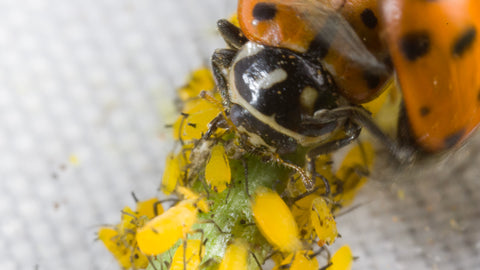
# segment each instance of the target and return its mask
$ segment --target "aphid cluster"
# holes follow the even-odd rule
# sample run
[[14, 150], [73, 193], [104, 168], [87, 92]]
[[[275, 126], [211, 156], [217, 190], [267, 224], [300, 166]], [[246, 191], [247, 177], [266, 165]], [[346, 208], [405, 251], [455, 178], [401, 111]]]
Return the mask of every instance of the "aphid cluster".
[[[431, 1], [402, 0], [328, 1], [293, 0], [284, 1], [274, 0], [240, 0], [238, 12], [240, 25], [244, 35], [250, 40], [262, 45], [285, 48], [298, 53], [312, 62], [319, 61], [333, 77], [339, 93], [351, 103], [360, 104], [373, 99], [382, 91], [382, 86], [395, 72], [399, 87], [403, 95], [402, 111], [399, 120], [398, 144], [404, 149], [408, 147], [414, 151], [407, 151], [408, 155], [437, 153], [459, 145], [475, 130], [480, 121], [479, 99], [480, 77], [478, 65], [480, 58], [480, 47], [477, 36], [477, 30], [480, 26], [480, 3], [474, 0], [451, 1], [447, 0]], [[390, 145], [394, 142], [381, 138], [384, 144]], [[402, 153], [400, 161], [412, 161], [407, 158]], [[399, 149], [391, 148], [394, 155]]]
[[[479, 100], [480, 78], [475, 67], [480, 59], [480, 51], [475, 37], [479, 22], [474, 15], [480, 13], [479, 4], [475, 0], [446, 1], [388, 0], [384, 1], [238, 0], [238, 23], [220, 19], [218, 26], [228, 48], [216, 50], [212, 57], [212, 73], [205, 69], [198, 70], [186, 86], [179, 90], [181, 115], [172, 127], [178, 149], [168, 156], [161, 186], [163, 193], [179, 198], [169, 209], [154, 214], [125, 209], [121, 224], [113, 228], [100, 230], [99, 237], [125, 268], [144, 268], [148, 262], [152, 269], [260, 269], [268, 258], [275, 262], [275, 269], [350, 269], [353, 257], [348, 247], [342, 247], [331, 257], [328, 247], [338, 236], [335, 215], [341, 207], [352, 203], [354, 194], [365, 181], [372, 167], [375, 151], [370, 143], [358, 139], [364, 127], [400, 162], [412, 162], [419, 157], [449, 149], [462, 143], [476, 127], [480, 119]], [[388, 137], [372, 117], [394, 84], [395, 73], [402, 96], [397, 138]], [[351, 147], [337, 165], [332, 157], [337, 149]], [[436, 28], [440, 22], [449, 22]]]
[[[132, 229], [133, 240], [127, 247], [148, 259], [154, 269], [208, 269], [213, 266], [222, 269], [259, 269], [269, 257], [276, 262], [278, 269], [317, 269], [321, 265], [327, 265], [340, 256], [340, 261], [352, 263], [352, 254], [330, 256], [327, 248], [338, 236], [334, 214], [341, 206], [350, 203], [356, 190], [365, 182], [365, 175], [373, 163], [373, 150], [367, 143], [359, 144], [349, 152], [338, 169], [334, 169], [329, 154], [316, 159], [316, 172], [324, 177], [330, 188], [329, 196], [325, 196], [326, 192], [324, 181], [318, 178], [310, 191], [305, 185], [300, 172], [273, 162], [262, 162], [263, 156], [242, 147], [245, 135], [232, 128], [224, 128], [217, 126], [212, 130], [216, 117], [224, 113], [220, 96], [214, 91], [209, 91], [200, 97], [201, 90], [215, 89], [211, 73], [203, 69], [194, 73], [189, 85], [179, 90], [183, 101], [182, 113], [173, 127], [173, 132], [180, 148], [168, 157], [161, 187], [164, 194], [175, 194], [179, 201], [165, 211], [159, 211], [157, 217], [145, 219], [150, 221]], [[100, 238], [114, 254], [122, 252], [115, 239], [100, 232]], [[303, 160], [304, 150], [290, 155], [292, 159]], [[146, 264], [121, 264], [125, 268], [144, 268]], [[131, 262], [135, 262], [135, 256], [125, 253]]]

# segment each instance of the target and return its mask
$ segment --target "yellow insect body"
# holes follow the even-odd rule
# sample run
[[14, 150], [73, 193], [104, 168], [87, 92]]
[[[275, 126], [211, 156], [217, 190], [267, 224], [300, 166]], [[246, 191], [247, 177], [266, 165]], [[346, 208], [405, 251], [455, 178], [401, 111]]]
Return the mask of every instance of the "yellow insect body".
[[358, 191], [367, 181], [367, 176], [359, 174], [360, 169], [366, 172], [372, 170], [375, 154], [373, 146], [367, 142], [363, 142], [361, 147], [357, 145], [348, 152], [336, 174], [337, 178], [343, 180], [342, 191], [333, 199], [342, 203], [342, 206], [346, 206], [353, 202], [354, 197]]
[[144, 201], [140, 201], [136, 203], [136, 213], [138, 214], [139, 218], [147, 218], [148, 220], [152, 219], [156, 216], [162, 214], [164, 211], [163, 207], [159, 202], [158, 198], [154, 198]]
[[106, 247], [114, 256], [119, 263], [124, 268], [133, 268], [138, 269], [145, 268], [148, 264], [148, 260], [145, 255], [140, 252], [137, 247], [136, 236], [137, 230], [144, 225], [145, 222], [155, 217], [156, 214], [161, 214], [163, 209], [157, 198], [151, 198], [151, 199], [137, 202], [136, 211], [132, 211], [129, 207], [125, 207], [122, 212], [121, 222], [114, 227], [104, 227], [99, 230], [98, 235], [98, 239], [102, 241]]
[[[172, 259], [170, 270], [194, 270], [198, 269], [206, 249], [202, 248], [203, 243], [200, 241], [202, 240], [195, 239], [190, 239], [180, 245], [177, 249]], [[202, 254], [198, 253], [202, 252]]]
[[165, 168], [162, 179], [161, 188], [162, 192], [168, 195], [172, 192], [173, 192], [176, 186], [179, 179], [181, 179], [181, 168], [182, 166], [180, 158], [179, 160], [179, 155], [175, 156], [172, 152], [167, 158]]
[[124, 240], [117, 229], [104, 227], [98, 231], [98, 239], [102, 241], [107, 249], [113, 254], [115, 258], [122, 267], [128, 269], [133, 267], [136, 269], [144, 268], [148, 265], [148, 261], [146, 257]]
[[198, 209], [204, 213], [206, 213], [210, 211], [208, 202], [202, 197], [197, 194], [190, 189], [182, 186], [179, 186], [176, 190], [179, 194], [183, 196], [185, 201], [186, 200], [191, 201]]
[[273, 268], [275, 270], [285, 269], [296, 270], [316, 270], [319, 268], [319, 264], [316, 258], [315, 257], [311, 258], [309, 257], [314, 253], [311, 251], [297, 251], [297, 252], [289, 254], [282, 262], [278, 267], [278, 265]]
[[353, 260], [354, 259], [351, 250], [348, 245], [344, 245], [346, 246], [343, 246], [332, 256], [331, 261], [332, 265], [327, 269], [331, 270], [349, 270], [352, 268]]
[[198, 97], [201, 91], [211, 90], [215, 88], [215, 83], [210, 69], [206, 68], [200, 68], [200, 69], [193, 71], [188, 80], [188, 84], [178, 90], [178, 94], [181, 100], [185, 102], [191, 99]]
[[336, 223], [332, 214], [329, 206], [324, 198], [318, 196], [312, 201], [311, 210], [311, 221], [312, 223], [318, 238], [319, 238], [319, 245], [323, 245], [325, 244], [329, 245], [334, 242], [338, 234], [337, 230]]
[[299, 250], [302, 245], [299, 239], [299, 235], [297, 225], [291, 211], [277, 193], [266, 188], [259, 188], [256, 192], [253, 199], [252, 206], [253, 215], [256, 223], [263, 236], [276, 248], [283, 252], [293, 252]]
[[247, 270], [248, 248], [248, 244], [243, 241], [238, 239], [228, 246], [222, 261], [220, 265], [219, 270]]
[[194, 206], [192, 201], [185, 201], [172, 207], [160, 215], [150, 221], [137, 231], [136, 239], [139, 247], [142, 252], [147, 255], [158, 255], [168, 250], [180, 239], [185, 237], [197, 219], [197, 208]]
[[205, 172], [205, 178], [208, 185], [212, 187], [215, 191], [221, 192], [226, 189], [231, 180], [231, 172], [228, 158], [225, 152], [224, 146], [221, 144], [217, 144], [211, 148], [211, 155], [209, 160], [206, 165]]
[[199, 98], [189, 102], [185, 104], [185, 108], [182, 110], [185, 116], [180, 116], [174, 124], [173, 128], [174, 132], [174, 138], [178, 140], [181, 139], [184, 141], [188, 141], [197, 140], [201, 138], [204, 133], [208, 130], [208, 124], [221, 112], [219, 108], [215, 105], [204, 99]]

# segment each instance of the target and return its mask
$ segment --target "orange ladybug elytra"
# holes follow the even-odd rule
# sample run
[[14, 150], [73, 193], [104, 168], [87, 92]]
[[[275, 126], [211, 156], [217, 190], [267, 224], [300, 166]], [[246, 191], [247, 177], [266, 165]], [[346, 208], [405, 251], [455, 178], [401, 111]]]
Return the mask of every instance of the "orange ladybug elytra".
[[402, 90], [407, 122], [415, 142], [428, 152], [435, 152], [449, 148], [465, 140], [480, 123], [480, 45], [477, 40], [477, 30], [480, 26], [480, 2], [476, 0], [448, 0], [436, 1], [384, 0], [382, 6], [381, 16], [386, 26], [384, 33], [397, 73], [397, 77]]
[[318, 58], [324, 63], [327, 70], [334, 76], [339, 92], [351, 102], [357, 104], [365, 103], [377, 97], [391, 74], [381, 63], [388, 59], [388, 49], [380, 42], [378, 31], [381, 27], [381, 23], [377, 17], [378, 11], [376, 0], [357, 1], [321, 0], [314, 1], [304, 0], [305, 1], [291, 0], [282, 1], [274, 0], [238, 0], [238, 16], [241, 29], [249, 40], [266, 45], [286, 48]]
[[238, 15], [241, 28], [247, 38], [261, 44], [287, 48], [320, 59], [334, 79], [340, 93], [352, 103], [361, 104], [373, 99], [380, 94], [384, 83], [392, 73], [391, 66], [395, 70], [398, 83], [403, 94], [403, 112], [399, 120], [399, 131], [407, 131], [399, 135], [400, 139], [416, 146], [424, 152], [438, 152], [460, 144], [473, 132], [480, 122], [480, 46], [477, 40], [477, 30], [480, 26], [480, 2], [476, 0], [445, 0], [429, 1], [407, 0], [257, 0], [238, 0]]

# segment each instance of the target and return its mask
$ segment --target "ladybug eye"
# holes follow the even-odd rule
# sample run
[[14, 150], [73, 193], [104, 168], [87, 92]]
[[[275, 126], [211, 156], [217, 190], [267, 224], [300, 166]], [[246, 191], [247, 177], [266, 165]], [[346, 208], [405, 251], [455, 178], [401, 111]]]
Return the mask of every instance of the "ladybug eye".
[[262, 21], [268, 20], [272, 20], [275, 16], [277, 11], [275, 4], [271, 3], [261, 3], [263, 2], [256, 4], [253, 10], [252, 14], [255, 20]]

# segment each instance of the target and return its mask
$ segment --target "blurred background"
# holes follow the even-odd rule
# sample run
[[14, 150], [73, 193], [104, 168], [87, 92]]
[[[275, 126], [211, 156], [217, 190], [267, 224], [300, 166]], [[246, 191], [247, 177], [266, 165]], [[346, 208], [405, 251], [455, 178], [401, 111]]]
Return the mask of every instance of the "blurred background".
[[[100, 242], [95, 242], [95, 232], [101, 224], [113, 224], [119, 221], [121, 209], [126, 205], [134, 206], [130, 193], [134, 191], [140, 200], [157, 195], [166, 154], [173, 148], [169, 132], [164, 126], [173, 122], [175, 89], [183, 84], [189, 72], [208, 63], [213, 49], [224, 46], [215, 29], [215, 20], [230, 16], [235, 10], [235, 0], [70, 0], [0, 0], [0, 269], [119, 269], [117, 263]], [[375, 172], [373, 179], [360, 193], [355, 210], [338, 218], [339, 230], [343, 237], [334, 247], [348, 243], [358, 258], [353, 269], [480, 269], [480, 167], [480, 139], [478, 134], [467, 145], [446, 159], [433, 165], [392, 173]]]

